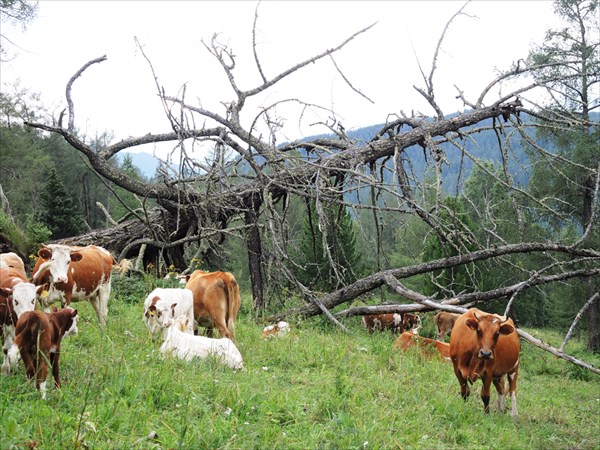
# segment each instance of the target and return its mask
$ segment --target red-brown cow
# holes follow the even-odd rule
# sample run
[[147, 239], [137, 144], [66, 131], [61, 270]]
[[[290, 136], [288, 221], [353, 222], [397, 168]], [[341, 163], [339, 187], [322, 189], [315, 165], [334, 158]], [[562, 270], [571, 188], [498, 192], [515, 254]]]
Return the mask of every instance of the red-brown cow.
[[450, 356], [453, 363], [455, 374], [460, 384], [462, 397], [466, 400], [470, 393], [469, 384], [481, 377], [483, 384], [481, 395], [485, 412], [489, 412], [490, 388], [492, 381], [498, 392], [498, 409], [503, 412], [505, 408], [505, 397], [507, 392], [505, 380], [507, 376], [512, 407], [511, 412], [512, 417], [517, 417], [517, 385], [520, 344], [518, 334], [512, 320], [493, 314], [485, 313], [473, 307], [458, 318], [451, 333], [450, 344]]
[[456, 320], [461, 314], [459, 314], [443, 311], [439, 311], [435, 316], [434, 320], [436, 325], [437, 331], [437, 340], [442, 341], [445, 336], [450, 334]]
[[422, 350], [423, 354], [430, 356], [437, 353], [442, 359], [450, 360], [449, 351], [449, 344], [435, 340], [419, 336], [419, 335], [411, 331], [407, 331], [402, 333], [395, 341], [394, 346], [405, 351], [412, 347], [418, 346]]
[[89, 300], [96, 312], [100, 325], [105, 327], [108, 313], [108, 304], [111, 288], [111, 271], [116, 262], [112, 254], [103, 248], [95, 246], [79, 247], [71, 247], [63, 245], [49, 244], [38, 251], [38, 259], [33, 270], [33, 282], [37, 284], [48, 284], [48, 291], [42, 294], [41, 305], [47, 308], [52, 304], [60, 300], [62, 305], [70, 305], [71, 301]]
[[35, 309], [36, 297], [42, 290], [43, 286], [38, 287], [28, 282], [26, 276], [18, 269], [11, 267], [0, 268], [0, 328], [2, 331], [4, 343], [3, 346], [3, 356], [2, 373], [6, 375], [10, 372], [10, 365], [6, 354], [12, 345], [15, 335], [15, 328], [17, 321], [21, 314], [27, 311], [31, 311]]
[[11, 362], [15, 363], [19, 352], [25, 366], [27, 377], [31, 379], [35, 376], [35, 386], [40, 391], [42, 398], [46, 399], [46, 380], [48, 373], [48, 362], [52, 367], [56, 387], [61, 388], [59, 373], [60, 346], [63, 338], [71, 334], [78, 334], [77, 324], [78, 318], [77, 310], [70, 307], [66, 307], [61, 310], [54, 308], [52, 313], [47, 313], [40, 311], [31, 311], [23, 313], [16, 326], [16, 336], [8, 355]]
[[206, 327], [209, 336], [213, 337], [213, 329], [216, 325], [221, 337], [235, 339], [235, 324], [241, 303], [238, 285], [233, 274], [226, 272], [208, 272], [197, 270], [192, 273], [187, 282], [186, 288], [192, 291], [194, 300], [194, 317], [198, 326]]

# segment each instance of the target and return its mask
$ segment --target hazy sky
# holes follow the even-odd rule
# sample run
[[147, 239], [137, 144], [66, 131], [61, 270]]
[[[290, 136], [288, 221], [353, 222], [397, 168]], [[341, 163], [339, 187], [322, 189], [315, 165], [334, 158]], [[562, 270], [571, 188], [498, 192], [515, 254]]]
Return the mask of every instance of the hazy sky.
[[[8, 89], [19, 78], [21, 86], [41, 93], [44, 102], [59, 112], [65, 105], [64, 92], [67, 81], [87, 61], [106, 54], [108, 60], [87, 70], [73, 87], [77, 127], [91, 135], [111, 129], [117, 138], [170, 131], [157, 97], [153, 76], [133, 37], [139, 39], [167, 93], [174, 95], [186, 84], [188, 102], [223, 113], [221, 102], [229, 102], [235, 98], [220, 66], [204, 47], [214, 33], [220, 33], [219, 41], [230, 45], [237, 57], [235, 73], [242, 89], [250, 89], [261, 83], [252, 55], [252, 28], [257, 2], [211, 1], [132, 1], [41, 1], [38, 16], [25, 30], [3, 26], [3, 33], [19, 46], [17, 57], [1, 66], [2, 89]], [[342, 52], [335, 55], [336, 62], [350, 82], [372, 100], [373, 104], [354, 92], [337, 72], [328, 58], [305, 69], [248, 104], [249, 110], [244, 120], [251, 121], [258, 109], [279, 100], [292, 97], [336, 110], [339, 119], [347, 129], [385, 122], [388, 114], [416, 111], [433, 114], [412, 85], [424, 87], [417, 60], [429, 75], [433, 52], [447, 21], [465, 2], [448, 1], [333, 1], [263, 1], [258, 8], [257, 52], [268, 79], [291, 66], [342, 42], [353, 33], [375, 22], [375, 27], [354, 39]], [[439, 57], [434, 83], [440, 104], [447, 114], [464, 108], [456, 98], [456, 84], [473, 100], [494, 77], [497, 69], [507, 69], [514, 60], [526, 57], [532, 43], [542, 43], [546, 29], [559, 25], [550, 1], [473, 1], [463, 11], [469, 15], [458, 17], [451, 26]], [[308, 114], [302, 122], [291, 111], [280, 109], [278, 113], [286, 118], [285, 138], [291, 139], [323, 132], [322, 128], [309, 125], [319, 119]]]

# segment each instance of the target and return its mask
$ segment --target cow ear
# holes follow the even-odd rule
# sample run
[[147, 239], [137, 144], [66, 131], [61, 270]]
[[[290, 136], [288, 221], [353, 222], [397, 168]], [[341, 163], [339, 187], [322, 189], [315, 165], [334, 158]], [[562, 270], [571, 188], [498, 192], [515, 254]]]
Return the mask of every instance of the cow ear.
[[45, 247], [42, 247], [38, 252], [38, 256], [44, 260], [48, 260], [51, 258], [52, 252], [49, 248]]
[[78, 315], [78, 313], [77, 309], [74, 309], [72, 313], [73, 318], [74, 317]]
[[467, 327], [475, 331], [478, 329], [478, 323], [476, 320], [472, 319], [468, 319], [465, 324], [466, 324]]
[[186, 283], [188, 282], [191, 276], [188, 274], [185, 276]]
[[500, 333], [506, 335], [510, 334], [514, 331], [514, 327], [512, 325], [508, 324], [503, 324], [500, 328]]
[[12, 291], [12, 289], [10, 288], [0, 288], [0, 296], [7, 298], [11, 295]]
[[71, 252], [71, 261], [73, 262], [77, 262], [81, 260], [83, 256], [81, 253], [77, 252], [73, 252], [72, 254]]

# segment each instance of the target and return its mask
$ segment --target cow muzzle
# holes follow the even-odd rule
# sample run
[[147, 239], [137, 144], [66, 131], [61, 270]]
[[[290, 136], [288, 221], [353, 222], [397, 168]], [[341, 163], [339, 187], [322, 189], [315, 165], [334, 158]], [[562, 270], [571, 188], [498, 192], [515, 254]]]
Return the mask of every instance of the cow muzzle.
[[478, 358], [486, 360], [489, 360], [493, 359], [493, 352], [488, 350], [480, 349], [480, 350], [478, 354]]

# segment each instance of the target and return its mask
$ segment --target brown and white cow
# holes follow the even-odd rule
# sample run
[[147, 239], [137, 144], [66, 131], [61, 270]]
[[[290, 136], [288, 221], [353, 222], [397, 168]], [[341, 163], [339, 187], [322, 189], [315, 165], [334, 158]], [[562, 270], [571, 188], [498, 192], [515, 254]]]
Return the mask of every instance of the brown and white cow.
[[71, 301], [87, 300], [91, 303], [96, 313], [101, 326], [105, 326], [108, 313], [108, 304], [111, 288], [111, 270], [117, 263], [112, 254], [105, 249], [97, 246], [77, 247], [72, 247], [64, 245], [49, 244], [38, 251], [38, 259], [34, 267], [32, 279], [35, 284], [48, 284], [48, 291], [43, 293], [40, 303], [46, 308], [60, 300], [62, 305], [70, 305]]
[[213, 337], [213, 329], [215, 325], [221, 336], [235, 340], [235, 324], [241, 303], [238, 285], [233, 274], [226, 272], [209, 272], [197, 270], [191, 274], [186, 284], [186, 288], [192, 291], [194, 300], [194, 316], [196, 324], [207, 329], [208, 336]]
[[48, 364], [51, 365], [56, 387], [60, 389], [61, 385], [59, 374], [59, 363], [61, 342], [64, 337], [78, 332], [77, 323], [79, 317], [76, 310], [70, 307], [66, 307], [60, 310], [53, 308], [53, 312], [32, 311], [26, 312], [20, 317], [16, 327], [16, 336], [8, 355], [13, 365], [20, 354], [26, 369], [26, 374], [29, 379], [35, 378], [35, 387], [40, 391], [42, 399], [46, 399], [46, 380], [48, 373]]
[[436, 325], [437, 331], [437, 341], [443, 341], [445, 336], [450, 334], [456, 320], [461, 314], [458, 314], [444, 311], [440, 311], [434, 316], [434, 321]]
[[516, 395], [520, 346], [519, 337], [512, 320], [493, 314], [485, 313], [473, 307], [458, 318], [455, 323], [450, 337], [450, 356], [454, 367], [454, 371], [460, 385], [462, 397], [466, 400], [470, 393], [469, 384], [481, 378], [483, 383], [481, 394], [485, 412], [489, 412], [490, 388], [492, 381], [498, 392], [498, 411], [505, 411], [506, 383], [508, 377], [508, 391], [511, 396], [511, 414], [514, 418], [518, 415]]
[[390, 330], [394, 333], [397, 334], [407, 330], [420, 327], [420, 318], [416, 315], [408, 313], [401, 314], [399, 313], [390, 313], [386, 314], [370, 314], [362, 316], [362, 321], [363, 325], [371, 334], [376, 331], [381, 331]]
[[14, 252], [9, 252], [11, 253], [6, 253], [0, 254], [0, 268], [13, 268], [19, 270], [25, 277], [26, 275], [25, 267], [22, 259]]
[[405, 351], [412, 347], [419, 347], [425, 355], [429, 356], [433, 354], [437, 354], [442, 358], [446, 360], [450, 360], [449, 351], [449, 344], [435, 340], [419, 336], [418, 334], [413, 331], [406, 331], [399, 336], [394, 343], [394, 346]]
[[3, 353], [4, 357], [2, 367], [2, 373], [6, 375], [10, 372], [10, 365], [7, 356], [7, 351], [12, 345], [15, 335], [15, 328], [17, 321], [21, 314], [27, 311], [31, 311], [35, 309], [36, 297], [42, 290], [42, 286], [37, 287], [31, 283], [28, 282], [26, 277], [19, 269], [11, 267], [0, 268], [0, 327], [2, 331], [4, 343], [3, 346]]

